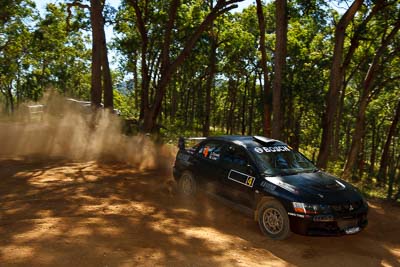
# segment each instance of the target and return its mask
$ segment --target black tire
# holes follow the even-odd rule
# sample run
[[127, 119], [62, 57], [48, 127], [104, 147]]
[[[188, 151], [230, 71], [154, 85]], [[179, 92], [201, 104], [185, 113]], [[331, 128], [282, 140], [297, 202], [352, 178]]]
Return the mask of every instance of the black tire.
[[193, 174], [189, 171], [184, 171], [178, 181], [178, 188], [181, 195], [186, 196], [192, 196], [196, 195], [197, 191], [197, 183], [195, 179]]
[[274, 240], [282, 240], [286, 238], [290, 235], [290, 225], [289, 218], [285, 209], [279, 201], [275, 200], [267, 200], [258, 207], [257, 213], [258, 223], [261, 230], [263, 234]]

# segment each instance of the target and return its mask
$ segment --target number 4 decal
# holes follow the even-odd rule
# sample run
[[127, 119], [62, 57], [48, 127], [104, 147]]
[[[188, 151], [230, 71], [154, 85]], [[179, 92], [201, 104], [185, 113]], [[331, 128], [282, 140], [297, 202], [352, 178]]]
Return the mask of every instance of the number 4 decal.
[[255, 181], [255, 177], [253, 177], [247, 174], [234, 170], [230, 170], [229, 174], [228, 175], [228, 179], [241, 184], [249, 187], [253, 187], [254, 181]]
[[253, 186], [254, 181], [254, 177], [248, 177], [246, 181], [246, 184], [251, 187]]

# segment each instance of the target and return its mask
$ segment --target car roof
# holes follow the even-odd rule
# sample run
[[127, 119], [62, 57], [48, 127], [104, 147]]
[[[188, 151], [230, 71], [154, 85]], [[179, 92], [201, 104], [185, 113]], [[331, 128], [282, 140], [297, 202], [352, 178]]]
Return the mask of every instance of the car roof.
[[215, 140], [231, 142], [236, 144], [245, 146], [246, 147], [251, 147], [263, 145], [283, 145], [287, 146], [287, 144], [281, 141], [261, 136], [253, 136], [231, 135], [222, 135], [220, 136], [213, 136], [207, 137], [206, 141], [207, 140]]

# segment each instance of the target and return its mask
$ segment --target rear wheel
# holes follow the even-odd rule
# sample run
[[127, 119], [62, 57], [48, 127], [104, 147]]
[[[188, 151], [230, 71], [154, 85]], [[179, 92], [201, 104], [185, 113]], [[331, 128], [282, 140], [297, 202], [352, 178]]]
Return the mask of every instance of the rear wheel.
[[275, 200], [268, 200], [261, 204], [257, 212], [258, 222], [260, 228], [263, 233], [272, 239], [277, 240], [282, 240], [286, 238], [290, 235], [290, 228], [289, 219], [286, 211], [282, 204]]
[[178, 185], [179, 191], [182, 195], [187, 196], [193, 196], [196, 194], [197, 190], [197, 184], [195, 179], [192, 173], [188, 171], [185, 171], [181, 176], [178, 182]]

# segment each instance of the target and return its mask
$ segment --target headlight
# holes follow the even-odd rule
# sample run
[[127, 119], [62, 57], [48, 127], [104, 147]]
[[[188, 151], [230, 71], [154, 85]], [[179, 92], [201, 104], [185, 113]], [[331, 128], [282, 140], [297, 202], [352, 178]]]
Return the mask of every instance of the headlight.
[[316, 204], [312, 204], [296, 202], [292, 202], [293, 206], [295, 212], [305, 214], [323, 214], [330, 213], [330, 207], [327, 205]]

